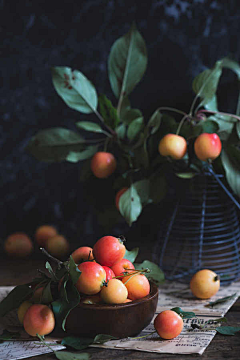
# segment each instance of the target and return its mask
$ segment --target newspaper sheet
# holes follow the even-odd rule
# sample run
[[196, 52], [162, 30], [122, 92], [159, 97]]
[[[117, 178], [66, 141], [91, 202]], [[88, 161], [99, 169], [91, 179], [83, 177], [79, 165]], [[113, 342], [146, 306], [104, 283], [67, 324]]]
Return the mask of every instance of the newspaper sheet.
[[[159, 297], [158, 304], [155, 316], [160, 312], [164, 310], [179, 306], [185, 311], [193, 311], [198, 317], [184, 320], [184, 329], [178, 337], [172, 340], [161, 340], [157, 334], [152, 334], [146, 337], [141, 337], [149, 334], [154, 331], [153, 323], [154, 318], [149, 326], [144, 329], [138, 336], [138, 338], [127, 338], [119, 340], [111, 340], [102, 345], [91, 345], [97, 347], [127, 350], [137, 350], [149, 352], [164, 353], [187, 354], [194, 354], [192, 353], [202, 354], [212, 340], [216, 333], [211, 324], [207, 323], [210, 320], [218, 319], [224, 316], [240, 295], [240, 283], [235, 283], [221, 288], [217, 294], [210, 301], [215, 301], [218, 299], [235, 294], [232, 298], [225, 302], [218, 304], [212, 308], [208, 306], [210, 300], [197, 300], [186, 287], [186, 285], [179, 283], [166, 281], [159, 289]], [[16, 331], [21, 333], [19, 341], [5, 341], [0, 344], [0, 360], [16, 360], [47, 353], [51, 351], [47, 347], [42, 345], [35, 339], [30, 338], [22, 329], [19, 325], [15, 311], [0, 319], [0, 334], [6, 329], [14, 332]], [[54, 351], [66, 348], [56, 343], [59, 339], [47, 336], [45, 340], [49, 343]], [[13, 287], [0, 287], [0, 302], [12, 288]], [[193, 322], [202, 325], [206, 325], [203, 330], [193, 329], [191, 325]]]

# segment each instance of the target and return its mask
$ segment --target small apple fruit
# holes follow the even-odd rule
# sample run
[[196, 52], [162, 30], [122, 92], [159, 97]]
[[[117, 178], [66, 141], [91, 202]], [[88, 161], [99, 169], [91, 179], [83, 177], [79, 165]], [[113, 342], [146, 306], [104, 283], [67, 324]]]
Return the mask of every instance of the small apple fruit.
[[221, 140], [220, 140], [219, 136], [215, 133], [209, 134], [211, 133], [203, 133], [197, 137], [194, 143], [194, 150], [197, 157], [202, 161], [213, 160], [219, 156], [221, 152], [222, 146]]
[[22, 257], [27, 257], [33, 250], [33, 245], [31, 240], [28, 236], [27, 234], [21, 232], [17, 232], [8, 236], [6, 240], [5, 239], [4, 248], [6, 253], [10, 256], [21, 258]]
[[158, 148], [159, 152], [162, 156], [169, 156], [175, 160], [179, 160], [183, 158], [187, 151], [187, 143], [184, 137], [174, 134], [170, 133], [166, 135], [160, 140]]
[[71, 255], [76, 264], [80, 264], [81, 262], [86, 261], [92, 260], [94, 259], [93, 254], [93, 249], [90, 247], [86, 246], [82, 246], [82, 247], [77, 248]]
[[211, 297], [217, 293], [220, 287], [220, 280], [218, 275], [214, 272], [208, 269], [205, 269], [198, 271], [192, 278], [190, 282], [190, 288], [192, 292], [197, 298], [202, 299], [207, 299]]
[[56, 235], [48, 239], [45, 246], [47, 251], [53, 256], [59, 258], [63, 258], [67, 253], [68, 255], [69, 248], [69, 244], [67, 239], [62, 235]]
[[91, 169], [94, 175], [98, 178], [106, 178], [110, 176], [115, 170], [117, 164], [114, 155], [108, 152], [96, 152], [91, 161]]
[[155, 317], [154, 322], [154, 326], [158, 334], [161, 338], [170, 340], [178, 336], [181, 332], [183, 328], [183, 321], [180, 315], [178, 315], [175, 311], [171, 310], [164, 310]]
[[125, 246], [122, 240], [119, 238], [112, 236], [105, 236], [101, 238], [94, 244], [93, 249], [93, 254], [96, 261], [100, 264], [105, 266], [112, 267], [115, 263], [119, 261], [124, 257], [126, 250]]
[[28, 334], [32, 336], [36, 336], [37, 334], [43, 336], [48, 334], [52, 332], [55, 326], [55, 320], [53, 312], [47, 305], [37, 304], [33, 304], [35, 305], [30, 306], [26, 312], [23, 321], [23, 325], [25, 330]]
[[130, 275], [135, 268], [133, 264], [128, 260], [123, 258], [123, 259], [115, 263], [111, 268], [115, 274], [115, 276], [117, 276], [119, 280], [122, 280], [122, 275], [123, 277], [124, 273], [129, 272]]
[[40, 225], [36, 230], [35, 235], [35, 239], [39, 246], [41, 247], [45, 247], [46, 245], [47, 240], [52, 237], [57, 235], [57, 231], [55, 227], [50, 225]]
[[99, 292], [106, 281], [106, 273], [103, 267], [99, 264], [95, 262], [90, 261], [86, 261], [78, 265], [78, 269], [82, 272], [81, 273], [78, 280], [76, 284], [76, 287], [80, 294], [81, 293], [82, 293], [86, 295], [94, 295], [98, 293]]

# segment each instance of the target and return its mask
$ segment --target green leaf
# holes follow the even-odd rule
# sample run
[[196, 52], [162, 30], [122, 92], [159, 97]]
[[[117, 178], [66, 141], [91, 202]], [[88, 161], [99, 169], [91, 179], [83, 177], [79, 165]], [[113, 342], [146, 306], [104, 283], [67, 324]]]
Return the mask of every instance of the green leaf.
[[93, 122], [83, 121], [79, 121], [81, 122], [77, 122], [76, 125], [78, 128], [88, 131], [98, 133], [103, 133], [104, 131], [99, 124]]
[[150, 273], [145, 273], [145, 276], [151, 281], [159, 285], [164, 281], [164, 274], [162, 270], [160, 269], [158, 265], [150, 261], [146, 260], [141, 263], [134, 263], [135, 269], [142, 270], [148, 268], [150, 271]]
[[134, 184], [135, 189], [136, 189], [141, 201], [141, 204], [144, 206], [150, 202], [151, 202], [149, 199], [150, 186], [150, 182], [148, 179], [144, 179], [136, 182]]
[[102, 116], [104, 120], [104, 123], [110, 127], [110, 128], [115, 129], [117, 125], [118, 125], [120, 120], [117, 114], [117, 109], [113, 106], [111, 102], [105, 95], [101, 94], [99, 97], [99, 101], [100, 113]]
[[51, 276], [51, 279], [55, 281], [57, 281], [57, 279], [53, 270], [52, 267], [48, 261], [47, 261], [45, 265], [46, 269], [47, 269]]
[[61, 327], [65, 332], [65, 327], [66, 319], [71, 310], [76, 307], [79, 303], [80, 299], [80, 296], [78, 291], [75, 286], [71, 280], [69, 280], [66, 285], [66, 291], [67, 293], [68, 301], [64, 298], [59, 299], [55, 301], [52, 303], [52, 307], [55, 317], [57, 326]]
[[219, 129], [219, 126], [217, 122], [213, 120], [206, 120], [201, 123], [202, 128], [202, 132], [207, 133], [217, 133]]
[[139, 134], [142, 129], [143, 129], [144, 125], [144, 121], [143, 117], [139, 117], [131, 122], [131, 123], [128, 127], [127, 132], [127, 136], [130, 141], [133, 141]]
[[94, 340], [93, 338], [81, 337], [72, 336], [68, 336], [62, 339], [61, 344], [65, 346], [70, 347], [76, 350], [82, 350], [86, 348], [90, 345], [93, 344]]
[[179, 178], [189, 179], [193, 178], [196, 174], [197, 173], [187, 172], [184, 172], [180, 173], [176, 173], [176, 176], [181, 177]]
[[71, 152], [80, 152], [85, 149], [85, 141], [80, 134], [70, 130], [62, 128], [52, 128], [40, 131], [32, 138], [27, 146], [26, 150], [37, 159], [41, 161], [50, 162], [58, 162], [66, 160], [66, 159]]
[[142, 112], [138, 109], [127, 109], [124, 111], [122, 111], [121, 120], [124, 124], [129, 125], [135, 120], [139, 118], [143, 118]]
[[110, 335], [104, 334], [99, 334], [95, 336], [94, 340], [94, 344], [102, 344], [110, 340], [117, 339], [116, 337]]
[[233, 129], [235, 122], [236, 124], [237, 119], [234, 118], [229, 115], [215, 114], [213, 115], [211, 115], [208, 119], [208, 121], [213, 121], [217, 123], [218, 125], [218, 133], [221, 140], [227, 140], [229, 136]]
[[124, 257], [126, 259], [133, 263], [135, 260], [138, 254], [139, 250], [139, 248], [137, 247], [135, 248], [130, 251], [126, 249], [126, 251]]
[[53, 300], [51, 289], [51, 280], [44, 288], [41, 299], [41, 303], [46, 304], [50, 304]]
[[60, 360], [88, 360], [90, 359], [90, 355], [87, 353], [73, 353], [66, 351], [58, 351], [54, 352], [56, 357]]
[[127, 128], [125, 124], [122, 124], [118, 126], [115, 130], [119, 139], [124, 139], [124, 136], [125, 138]]
[[150, 134], [155, 134], [156, 132], [159, 128], [161, 123], [162, 115], [158, 109], [153, 113], [153, 114], [150, 119], [147, 125], [150, 131]]
[[96, 111], [97, 107], [98, 100], [96, 91], [94, 87], [90, 81], [80, 72], [76, 70], [72, 71], [72, 69], [68, 67], [53, 67], [52, 70], [52, 78], [54, 87], [58, 94], [65, 102], [69, 107], [83, 113], [90, 113]]
[[222, 71], [222, 63], [221, 61], [217, 61], [214, 66], [213, 69], [206, 69], [195, 78], [192, 85], [193, 89], [193, 90], [197, 95], [199, 97], [202, 99], [201, 106], [205, 105], [212, 100], [216, 93], [220, 77], [221, 77]]
[[233, 191], [237, 196], [240, 196], [240, 150], [230, 144], [223, 149], [221, 153], [222, 165], [223, 165], [228, 183]]
[[4, 329], [2, 334], [0, 336], [0, 341], [7, 341], [13, 339], [19, 339], [21, 335], [19, 332], [9, 332], [8, 330]]
[[129, 225], [130, 227], [134, 221], [136, 221], [142, 210], [141, 200], [135, 187], [133, 183], [126, 192], [120, 197], [119, 204], [119, 209], [121, 214], [125, 219]]
[[221, 327], [217, 327], [216, 330], [219, 333], [223, 335], [232, 335], [232, 336], [236, 334], [236, 333], [240, 331], [240, 327], [224, 326], [219, 326]]
[[70, 276], [73, 282], [73, 284], [76, 284], [78, 280], [81, 273], [81, 272], [78, 268], [78, 266], [74, 261], [72, 257], [73, 256], [70, 256], [69, 263], [69, 270]]
[[23, 301], [24, 301], [32, 294], [32, 290], [26, 285], [20, 285], [18, 286], [17, 286], [1, 301], [0, 306], [0, 317], [4, 316], [9, 312], [19, 307]]
[[183, 311], [180, 307], [176, 307], [171, 309], [173, 311], [174, 311], [182, 317], [183, 319], [187, 319], [191, 318], [196, 317], [195, 313], [193, 312], [187, 312]]
[[98, 149], [98, 145], [94, 146], [90, 146], [86, 147], [86, 149], [80, 152], [81, 151], [76, 152], [74, 151], [70, 151], [68, 155], [66, 157], [66, 161], [68, 161], [74, 163], [91, 158], [97, 151]]
[[147, 54], [145, 42], [141, 35], [136, 28], [135, 24], [133, 24], [129, 32], [114, 43], [111, 49], [108, 61], [108, 66], [109, 78], [112, 89], [116, 97], [124, 96], [128, 95], [139, 82], [141, 79], [146, 69], [147, 65]]
[[213, 307], [218, 304], [223, 303], [231, 299], [235, 298], [236, 294], [235, 292], [234, 294], [226, 297], [221, 298], [215, 301], [210, 302], [204, 306], [208, 307]]
[[238, 78], [239, 81], [240, 79], [240, 67], [238, 63], [232, 59], [227, 57], [222, 59], [222, 63], [223, 67], [227, 68], [231, 70], [236, 73], [236, 74]]

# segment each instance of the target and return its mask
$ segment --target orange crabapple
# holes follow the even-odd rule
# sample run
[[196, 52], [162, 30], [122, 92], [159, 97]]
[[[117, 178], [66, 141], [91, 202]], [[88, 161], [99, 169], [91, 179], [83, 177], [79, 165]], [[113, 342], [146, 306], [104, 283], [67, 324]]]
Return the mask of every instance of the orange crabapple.
[[111, 268], [120, 281], [123, 278], [119, 276], [123, 275], [125, 272], [129, 272], [129, 274], [131, 274], [131, 270], [134, 270], [135, 268], [133, 264], [128, 259], [124, 259], [124, 258], [114, 264]]
[[135, 300], [140, 299], [148, 295], [150, 291], [150, 284], [147, 278], [144, 274], [137, 274], [133, 275], [124, 276], [121, 281], [124, 283], [128, 290], [128, 298], [132, 300]]
[[84, 261], [89, 261], [94, 259], [93, 254], [93, 249], [91, 247], [87, 246], [84, 246], [77, 248], [71, 255], [76, 264], [79, 264]]
[[126, 287], [122, 281], [117, 279], [110, 279], [105, 286], [103, 286], [100, 293], [102, 301], [109, 304], [117, 304], [124, 303], [126, 300], [128, 296], [128, 291]]
[[111, 279], [116, 276], [113, 270], [110, 268], [106, 266], [102, 266], [104, 269], [106, 273], [106, 281], [110, 280]]
[[106, 178], [110, 176], [115, 170], [117, 164], [114, 155], [108, 152], [101, 151], [101, 152], [94, 153], [96, 154], [92, 157], [91, 164], [91, 169], [94, 175], [98, 178]]
[[37, 304], [33, 304], [35, 305], [30, 306], [26, 312], [23, 321], [23, 325], [25, 330], [29, 335], [34, 336], [38, 335], [43, 336], [48, 334], [52, 332], [55, 326], [55, 320], [53, 312], [47, 305]]

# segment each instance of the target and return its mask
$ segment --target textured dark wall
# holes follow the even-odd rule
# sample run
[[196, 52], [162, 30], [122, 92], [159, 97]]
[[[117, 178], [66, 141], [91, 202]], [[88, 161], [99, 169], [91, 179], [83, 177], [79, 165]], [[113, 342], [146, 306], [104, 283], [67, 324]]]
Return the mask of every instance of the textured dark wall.
[[191, 83], [194, 76], [207, 67], [211, 67], [218, 59], [230, 54], [240, 60], [240, 8], [237, 0], [219, 1], [195, 0], [191, 1], [177, 0], [154, 0], [147, 1], [111, 0], [107, 1], [93, 0], [57, 2], [51, 1], [26, 1], [0, 0], [1, 83], [0, 94], [1, 111], [0, 134], [0, 237], [4, 238], [9, 233], [19, 230], [25, 231], [31, 234], [37, 226], [43, 223], [54, 223], [73, 241], [80, 241], [86, 235], [93, 236], [100, 235], [101, 230], [92, 216], [92, 209], [87, 200], [86, 186], [79, 182], [80, 164], [63, 163], [59, 164], [47, 164], [39, 162], [26, 153], [24, 149], [31, 137], [40, 129], [59, 126], [75, 129], [75, 120], [90, 120], [92, 115], [83, 115], [67, 107], [54, 90], [50, 72], [50, 66], [68, 66], [81, 71], [94, 83], [98, 93], [105, 93], [114, 101], [107, 75], [107, 59], [111, 46], [115, 40], [127, 32], [134, 19], [147, 44], [149, 61], [147, 71], [142, 81], [130, 96], [133, 107], [140, 107], [147, 118], [158, 106], [165, 105], [177, 107], [187, 111], [192, 101]]

